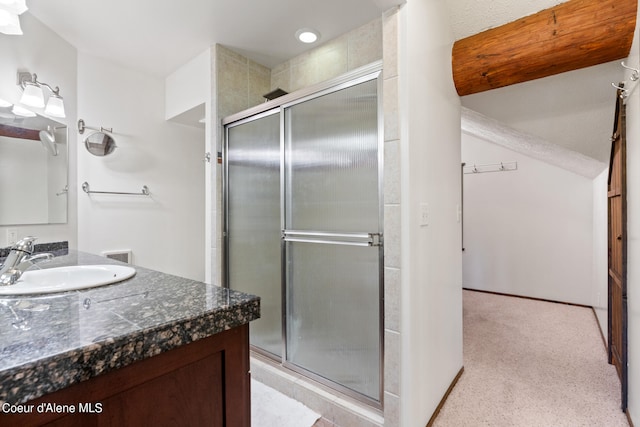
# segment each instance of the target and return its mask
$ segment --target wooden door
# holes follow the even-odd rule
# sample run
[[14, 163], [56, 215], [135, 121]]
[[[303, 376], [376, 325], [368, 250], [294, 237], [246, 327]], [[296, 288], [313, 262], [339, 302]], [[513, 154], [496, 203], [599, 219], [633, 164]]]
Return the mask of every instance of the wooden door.
[[627, 304], [626, 283], [627, 263], [626, 202], [626, 127], [625, 106], [622, 99], [618, 96], [617, 100], [609, 168], [608, 191], [608, 310], [609, 314], [608, 335], [608, 343], [609, 363], [615, 365], [621, 384], [621, 402], [622, 410], [626, 411], [627, 399]]

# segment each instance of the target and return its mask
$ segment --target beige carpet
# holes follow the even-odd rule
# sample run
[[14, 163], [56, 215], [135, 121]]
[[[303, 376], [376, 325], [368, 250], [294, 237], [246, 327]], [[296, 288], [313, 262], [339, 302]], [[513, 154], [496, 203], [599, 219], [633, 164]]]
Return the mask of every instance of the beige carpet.
[[626, 418], [620, 409], [620, 385], [613, 366], [608, 365], [606, 352], [592, 309], [470, 291], [464, 291], [464, 372], [435, 421], [434, 426], [494, 426], [553, 427], [601, 426], [605, 427], [628, 426]]

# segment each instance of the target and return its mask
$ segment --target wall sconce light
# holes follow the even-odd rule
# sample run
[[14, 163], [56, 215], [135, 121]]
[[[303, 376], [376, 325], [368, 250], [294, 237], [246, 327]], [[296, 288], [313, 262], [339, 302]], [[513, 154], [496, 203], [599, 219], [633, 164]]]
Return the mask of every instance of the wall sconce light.
[[14, 105], [12, 109], [12, 113], [17, 116], [28, 117], [35, 117], [36, 115], [35, 113], [25, 108], [18, 105]]
[[[18, 85], [22, 87], [23, 93], [19, 103], [36, 108], [44, 108], [44, 113], [50, 116], [62, 118], [66, 117], [63, 100], [59, 93], [59, 87], [52, 88], [49, 84], [37, 80], [37, 75], [26, 72], [18, 72]], [[47, 88], [50, 93], [48, 100], [45, 107], [43, 88]]]
[[18, 16], [25, 12], [28, 9], [26, 5], [26, 0], [0, 0], [0, 33], [11, 35], [22, 35], [23, 33], [21, 29]]

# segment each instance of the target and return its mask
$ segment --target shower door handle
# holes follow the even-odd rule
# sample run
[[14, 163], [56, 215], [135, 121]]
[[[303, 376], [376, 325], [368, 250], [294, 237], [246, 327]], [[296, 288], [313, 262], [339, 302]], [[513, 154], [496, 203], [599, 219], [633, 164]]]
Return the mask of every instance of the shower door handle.
[[369, 233], [369, 234], [371, 241], [371, 246], [373, 246], [378, 247], [383, 245], [383, 234], [381, 233]]
[[339, 233], [315, 231], [282, 230], [282, 239], [287, 242], [317, 243], [343, 245], [370, 247], [375, 246], [382, 246], [383, 237], [382, 233]]

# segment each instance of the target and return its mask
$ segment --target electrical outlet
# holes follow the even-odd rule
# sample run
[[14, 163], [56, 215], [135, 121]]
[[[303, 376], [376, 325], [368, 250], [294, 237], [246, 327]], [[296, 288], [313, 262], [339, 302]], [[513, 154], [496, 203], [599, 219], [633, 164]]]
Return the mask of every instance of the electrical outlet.
[[11, 228], [13, 229], [7, 229], [7, 246], [10, 246], [15, 244], [18, 240], [18, 234], [17, 229]]

